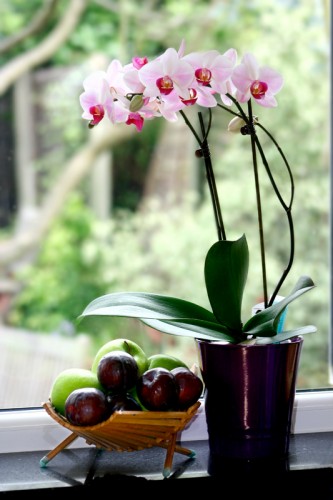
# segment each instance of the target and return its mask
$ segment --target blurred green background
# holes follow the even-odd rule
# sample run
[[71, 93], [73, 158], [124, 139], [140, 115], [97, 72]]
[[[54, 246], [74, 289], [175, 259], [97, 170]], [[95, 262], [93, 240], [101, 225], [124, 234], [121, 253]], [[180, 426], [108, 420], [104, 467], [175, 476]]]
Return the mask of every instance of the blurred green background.
[[[130, 290], [171, 294], [209, 307], [204, 284], [203, 269], [205, 255], [216, 237], [212, 210], [202, 165], [194, 156], [196, 146], [190, 132], [183, 123], [173, 124], [159, 118], [146, 123], [141, 133], [126, 130], [103, 150], [107, 153], [102, 167], [97, 165], [98, 157], [84, 168], [84, 149], [98, 129], [89, 130], [79, 105], [83, 79], [98, 67], [105, 69], [114, 57], [126, 65], [134, 55], [155, 57], [169, 47], [178, 48], [184, 37], [187, 52], [215, 49], [223, 53], [232, 46], [240, 57], [246, 52], [253, 52], [261, 63], [281, 72], [285, 81], [275, 110], [255, 106], [254, 113], [280, 144], [292, 168], [296, 185], [293, 209], [296, 241], [295, 261], [291, 272], [280, 293], [289, 293], [300, 274], [309, 274], [317, 288], [289, 307], [287, 321], [293, 326], [315, 323], [319, 332], [305, 337], [297, 388], [329, 387], [330, 270], [329, 265], [330, 139], [329, 1], [277, 1], [153, 0], [145, 2], [123, 1], [54, 2], [3, 0], [1, 4], [0, 75], [26, 54], [40, 48], [77, 2], [82, 8], [75, 27], [58, 48], [29, 70], [33, 84], [22, 105], [15, 107], [15, 89], [23, 73], [3, 90], [0, 96], [0, 123], [3, 139], [0, 143], [3, 159], [1, 179], [14, 192], [1, 203], [0, 252], [0, 280], [10, 279], [17, 287], [0, 320], [8, 327], [48, 335], [68, 337], [87, 334], [91, 343], [91, 357], [105, 341], [119, 337], [132, 338], [150, 354], [165, 352], [184, 358], [190, 365], [198, 362], [194, 341], [159, 334], [130, 319], [91, 318], [79, 323], [75, 319], [93, 298], [113, 291]], [[250, 245], [250, 273], [244, 301], [244, 319], [248, 317], [254, 304], [262, 300], [260, 256], [258, 245], [253, 176], [249, 143], [243, 136], [228, 133], [229, 114], [215, 110], [210, 145], [228, 239], [237, 238], [245, 232]], [[36, 143], [29, 167], [33, 170], [34, 187], [33, 208], [33, 244], [9, 257], [3, 249], [27, 230], [24, 208], [32, 208], [18, 188], [17, 149], [21, 145], [16, 126], [27, 112], [27, 100], [32, 106], [29, 123]], [[289, 243], [283, 221], [270, 187], [262, 177], [262, 189], [269, 292], [273, 288], [286, 264]], [[53, 11], [40, 30], [11, 45], [6, 43], [23, 30], [48, 3]], [[280, 159], [271, 143], [258, 131], [270, 165], [279, 167]], [[95, 179], [102, 173], [102, 189]], [[78, 175], [74, 175], [73, 163], [76, 158]], [[44, 231], [45, 213], [50, 215]], [[9, 129], [11, 141], [4, 138]]]

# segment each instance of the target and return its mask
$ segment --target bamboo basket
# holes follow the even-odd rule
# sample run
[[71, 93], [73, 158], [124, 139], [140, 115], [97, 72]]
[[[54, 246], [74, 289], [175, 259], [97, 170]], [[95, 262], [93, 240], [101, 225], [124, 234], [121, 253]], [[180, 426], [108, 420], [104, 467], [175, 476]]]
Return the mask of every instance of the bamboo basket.
[[170, 475], [174, 453], [178, 452], [191, 458], [195, 457], [195, 451], [176, 445], [177, 433], [183, 430], [195, 415], [200, 405], [199, 401], [185, 411], [116, 411], [106, 420], [94, 426], [75, 426], [70, 424], [67, 419], [58, 413], [49, 401], [42, 404], [48, 414], [59, 424], [71, 431], [70, 435], [40, 460], [40, 466], [45, 467], [48, 462], [77, 438], [81, 437], [85, 439], [86, 443], [108, 451], [135, 451], [156, 446], [166, 449], [166, 456], [162, 473], [165, 478]]

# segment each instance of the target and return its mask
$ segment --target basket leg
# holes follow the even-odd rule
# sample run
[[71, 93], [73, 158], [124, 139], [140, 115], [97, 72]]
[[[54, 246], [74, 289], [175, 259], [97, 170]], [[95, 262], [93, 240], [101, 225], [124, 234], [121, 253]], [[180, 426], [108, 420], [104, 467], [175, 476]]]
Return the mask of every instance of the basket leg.
[[169, 476], [171, 472], [173, 457], [175, 451], [176, 441], [177, 434], [175, 433], [173, 434], [172, 434], [171, 438], [167, 447], [167, 451], [163, 470], [163, 475], [165, 478]]
[[180, 453], [186, 455], [190, 458], [194, 458], [196, 456], [196, 452], [193, 450], [176, 445], [174, 451], [178, 453]]
[[80, 436], [76, 435], [78, 434], [72, 433], [58, 445], [51, 451], [40, 460], [40, 467], [45, 467], [48, 463], [51, 460], [61, 451], [70, 444], [77, 438]]
[[[193, 450], [179, 446], [180, 445], [175, 445], [174, 449], [174, 453], [175, 452], [188, 456], [189, 458], [193, 458], [196, 456], [196, 452]], [[162, 443], [158, 443], [157, 446], [167, 449], [169, 447], [169, 443], [161, 442]]]
[[174, 452], [180, 453], [189, 457], [189, 458], [193, 458], [197, 455], [195, 451], [187, 448], [182, 447], [176, 444], [177, 434], [176, 432], [172, 437], [168, 443], [164, 442], [157, 443], [157, 446], [167, 449], [166, 459], [164, 464], [163, 475], [165, 478], [169, 476], [171, 472], [171, 469], [173, 460]]

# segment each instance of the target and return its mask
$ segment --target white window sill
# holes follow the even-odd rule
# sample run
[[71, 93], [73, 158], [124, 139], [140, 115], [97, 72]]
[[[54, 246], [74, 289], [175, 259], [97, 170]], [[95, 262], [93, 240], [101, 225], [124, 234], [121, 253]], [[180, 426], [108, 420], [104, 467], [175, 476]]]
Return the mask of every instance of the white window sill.
[[[0, 453], [23, 452], [41, 450], [51, 450], [68, 436], [68, 430], [58, 424], [42, 409], [30, 409], [32, 410], [0, 411]], [[314, 391], [296, 393], [293, 418], [292, 433], [302, 433], [333, 432], [333, 391]], [[181, 441], [206, 440], [207, 436], [204, 408], [203, 403], [196, 416], [180, 436]], [[82, 438], [78, 438], [71, 446], [77, 448], [88, 446]]]

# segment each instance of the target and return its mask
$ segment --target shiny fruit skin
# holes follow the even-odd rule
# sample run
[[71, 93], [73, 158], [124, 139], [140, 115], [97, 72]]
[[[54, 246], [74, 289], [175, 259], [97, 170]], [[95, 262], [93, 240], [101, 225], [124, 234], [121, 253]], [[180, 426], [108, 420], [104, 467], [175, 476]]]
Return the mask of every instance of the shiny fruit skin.
[[91, 370], [95, 373], [97, 372], [98, 363], [103, 356], [109, 352], [117, 350], [125, 351], [133, 356], [138, 364], [139, 374], [140, 375], [147, 370], [148, 366], [148, 360], [147, 356], [141, 347], [136, 343], [128, 339], [124, 338], [118, 338], [110, 341], [103, 345], [97, 352], [93, 361]]
[[138, 366], [134, 357], [125, 351], [111, 351], [103, 356], [100, 360], [97, 369], [97, 378], [102, 385], [107, 391], [126, 392], [136, 385], [138, 378]]
[[118, 394], [111, 394], [107, 396], [107, 400], [110, 413], [111, 414], [117, 411], [143, 411], [140, 405], [130, 394], [124, 393]]
[[189, 368], [179, 367], [172, 370], [171, 371], [175, 377], [179, 387], [178, 400], [178, 406], [181, 411], [188, 409], [191, 406], [198, 400], [202, 393], [203, 389], [203, 383], [201, 379], [193, 372]]
[[179, 389], [174, 375], [168, 370], [164, 368], [152, 368], [143, 373], [136, 385], [137, 396], [142, 404], [147, 410], [156, 411], [169, 411], [177, 408], [178, 402], [178, 393]]
[[98, 380], [97, 375], [88, 369], [80, 368], [69, 368], [60, 372], [54, 380], [50, 392], [49, 398], [52, 405], [59, 414], [65, 416], [65, 403], [68, 396], [73, 390], [88, 387], [96, 388], [102, 390], [103, 390], [102, 386]]
[[67, 419], [72, 425], [79, 426], [91, 426], [96, 425], [105, 420], [110, 416], [110, 412], [106, 394], [101, 390], [93, 388], [80, 388], [82, 389], [77, 389], [70, 393], [65, 404], [65, 415]]

